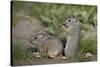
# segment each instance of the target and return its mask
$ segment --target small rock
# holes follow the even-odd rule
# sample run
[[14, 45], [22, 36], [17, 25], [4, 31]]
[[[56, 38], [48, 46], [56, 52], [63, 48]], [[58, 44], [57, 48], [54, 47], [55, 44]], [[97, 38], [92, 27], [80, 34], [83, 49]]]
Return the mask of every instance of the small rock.
[[64, 55], [61, 59], [65, 60], [66, 59], [67, 59]]
[[86, 58], [89, 57], [93, 57], [93, 53], [92, 55], [89, 51], [88, 54], [87, 52], [85, 56]]
[[41, 57], [39, 53], [40, 52], [33, 52], [33, 54], [36, 58], [40, 58]]

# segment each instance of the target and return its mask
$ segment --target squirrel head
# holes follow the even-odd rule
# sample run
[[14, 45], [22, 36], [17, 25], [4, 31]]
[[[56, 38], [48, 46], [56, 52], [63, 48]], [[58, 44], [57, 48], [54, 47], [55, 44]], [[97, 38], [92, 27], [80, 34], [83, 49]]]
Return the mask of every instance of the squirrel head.
[[77, 17], [73, 16], [69, 17], [63, 24], [63, 25], [66, 29], [67, 27], [67, 29], [77, 27], [75, 26], [79, 25], [79, 21]]
[[42, 33], [38, 33], [34, 35], [31, 37], [31, 43], [33, 43], [37, 44], [42, 42], [46, 40], [47, 39], [46, 34]]

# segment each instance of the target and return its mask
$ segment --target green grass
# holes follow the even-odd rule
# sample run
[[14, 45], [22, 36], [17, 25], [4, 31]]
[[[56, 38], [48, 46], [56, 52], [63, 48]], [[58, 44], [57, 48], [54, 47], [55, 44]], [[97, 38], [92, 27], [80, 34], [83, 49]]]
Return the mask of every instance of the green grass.
[[21, 60], [25, 60], [29, 58], [30, 58], [31, 55], [30, 50], [29, 52], [26, 48], [25, 50], [21, 45], [23, 45], [18, 43], [13, 43], [12, 46], [12, 51], [13, 59], [12, 57], [13, 61], [13, 64], [15, 64]]
[[[86, 39], [82, 38], [80, 41], [80, 52], [78, 56], [76, 57], [78, 62], [82, 62], [91, 61], [96, 61], [97, 59], [96, 55], [97, 57], [97, 40], [95, 39]], [[94, 56], [92, 57], [85, 57], [86, 53], [90, 53]]]
[[84, 40], [86, 39], [81, 39], [80, 42], [81, 49], [81, 53], [85, 53], [89, 52], [93, 54], [96, 54], [97, 50], [97, 40], [95, 39], [88, 39]]

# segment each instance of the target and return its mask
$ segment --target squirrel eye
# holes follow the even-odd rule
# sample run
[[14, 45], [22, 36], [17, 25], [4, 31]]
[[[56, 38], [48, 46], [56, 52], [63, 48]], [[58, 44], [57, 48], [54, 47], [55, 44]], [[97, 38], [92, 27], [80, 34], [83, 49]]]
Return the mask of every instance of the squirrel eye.
[[33, 38], [36, 39], [37, 39], [37, 37]]
[[71, 22], [71, 19], [69, 19], [68, 22]]

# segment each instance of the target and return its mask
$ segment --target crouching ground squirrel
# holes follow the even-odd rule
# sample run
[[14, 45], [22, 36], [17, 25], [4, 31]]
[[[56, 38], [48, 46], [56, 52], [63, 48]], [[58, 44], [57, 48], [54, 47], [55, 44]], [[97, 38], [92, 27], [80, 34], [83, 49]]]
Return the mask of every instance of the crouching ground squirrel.
[[78, 53], [79, 49], [79, 45], [80, 33], [80, 26], [78, 18], [74, 16], [70, 17], [63, 23], [64, 30], [66, 31], [66, 37], [65, 35], [66, 39], [66, 42], [64, 51], [66, 58], [70, 58], [75, 57], [76, 53]]
[[34, 35], [31, 37], [31, 42], [35, 44], [36, 44], [37, 48], [39, 51], [40, 57], [47, 56], [54, 59], [58, 56], [61, 56], [63, 48], [63, 45], [61, 41], [56, 37], [48, 35], [44, 33], [38, 33]]

